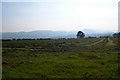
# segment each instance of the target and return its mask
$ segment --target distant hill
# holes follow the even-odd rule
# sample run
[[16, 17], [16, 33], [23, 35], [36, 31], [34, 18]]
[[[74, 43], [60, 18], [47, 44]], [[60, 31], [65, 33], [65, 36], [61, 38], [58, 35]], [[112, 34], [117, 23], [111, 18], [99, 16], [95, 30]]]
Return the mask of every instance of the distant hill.
[[31, 31], [29, 32], [8, 32], [2, 33], [2, 38], [5, 39], [10, 39], [15, 38], [16, 39], [29, 38], [36, 38], [34, 39], [41, 38], [73, 38], [73, 35], [75, 39], [76, 35], [76, 32], [74, 31]]
[[99, 30], [87, 29], [86, 29], [81, 30], [85, 33], [86, 37], [90, 37], [88, 36], [94, 37], [107, 36], [111, 36], [115, 33], [117, 33], [115, 31], [111, 31], [103, 30]]
[[[76, 38], [77, 31], [52, 31], [38, 30], [40, 31], [36, 31], [24, 32], [3, 32], [2, 35], [2, 39], [10, 39], [15, 38], [15, 39], [30, 38], [34, 39], [41, 38], [54, 38], [52, 39], [59, 38]], [[92, 36], [90, 37], [96, 37], [105, 36], [103, 35], [107, 36], [111, 35], [115, 32], [101, 32], [87, 29], [83, 29], [85, 30], [81, 30], [85, 33], [86, 37]]]

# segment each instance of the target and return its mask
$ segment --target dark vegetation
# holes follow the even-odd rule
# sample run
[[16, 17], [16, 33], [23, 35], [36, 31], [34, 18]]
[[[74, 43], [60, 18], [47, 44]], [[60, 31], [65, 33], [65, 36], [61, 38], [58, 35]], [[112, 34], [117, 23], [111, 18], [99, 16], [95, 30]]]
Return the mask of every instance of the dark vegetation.
[[17, 40], [3, 40], [2, 47], [2, 53], [3, 61], [2, 59], [3, 69], [3, 75], [2, 73], [3, 78], [119, 78], [119, 56], [118, 37], [111, 37], [109, 38], [91, 38], [71, 39], [40, 39], [36, 40], [32, 39], [28, 40], [29, 39]]
[[85, 35], [82, 31], [78, 31], [77, 36], [77, 38], [84, 38], [85, 36]]

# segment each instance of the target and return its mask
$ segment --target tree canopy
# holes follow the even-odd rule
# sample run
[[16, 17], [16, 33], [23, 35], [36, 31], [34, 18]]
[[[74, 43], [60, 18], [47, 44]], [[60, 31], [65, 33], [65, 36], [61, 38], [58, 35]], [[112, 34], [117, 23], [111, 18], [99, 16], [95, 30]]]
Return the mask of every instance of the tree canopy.
[[82, 31], [78, 31], [77, 36], [77, 38], [84, 38], [85, 36], [85, 35]]

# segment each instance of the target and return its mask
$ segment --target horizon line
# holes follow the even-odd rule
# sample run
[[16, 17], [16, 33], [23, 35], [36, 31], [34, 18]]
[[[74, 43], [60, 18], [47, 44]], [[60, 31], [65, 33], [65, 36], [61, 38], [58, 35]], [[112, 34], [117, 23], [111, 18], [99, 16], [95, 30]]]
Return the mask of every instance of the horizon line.
[[84, 29], [80, 30], [36, 30], [24, 31], [4, 31], [0, 32], [1, 33], [10, 33], [14, 32], [12, 33], [17, 32], [27, 32], [40, 31], [63, 31], [67, 32], [76, 31], [80, 31], [89, 30], [93, 30], [97, 31], [95, 30], [99, 31], [110, 32], [120, 32], [117, 30], [118, 31], [114, 30], [104, 30], [92, 29]]

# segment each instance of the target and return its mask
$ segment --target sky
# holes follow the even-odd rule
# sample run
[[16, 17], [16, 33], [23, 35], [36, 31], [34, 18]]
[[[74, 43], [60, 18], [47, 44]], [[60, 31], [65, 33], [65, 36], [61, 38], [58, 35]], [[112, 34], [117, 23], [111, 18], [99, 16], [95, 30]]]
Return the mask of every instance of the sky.
[[40, 1], [33, 0], [30, 2], [31, 1], [26, 1], [26, 2], [22, 0], [21, 2], [18, 0], [18, 2], [13, 2], [3, 1], [2, 4], [2, 32], [15, 32], [26, 31], [43, 30], [62, 31], [76, 31], [86, 29], [102, 30], [113, 31], [117, 31], [118, 29], [118, 1], [120, 0], [43, 0], [38, 0]]

